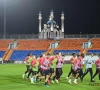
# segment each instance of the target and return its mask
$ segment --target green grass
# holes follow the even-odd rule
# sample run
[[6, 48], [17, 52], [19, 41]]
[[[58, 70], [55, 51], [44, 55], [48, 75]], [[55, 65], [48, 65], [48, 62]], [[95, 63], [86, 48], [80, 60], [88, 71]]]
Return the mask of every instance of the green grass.
[[[78, 83], [76, 86], [73, 82], [71, 85], [67, 83], [67, 82], [66, 78], [65, 78], [68, 73], [70, 69], [70, 65], [68, 64], [64, 65], [63, 70], [63, 75], [61, 77], [60, 83], [58, 84], [54, 83], [56, 84], [50, 84], [50, 87], [48, 88], [44, 86], [44, 82], [40, 83], [39, 82], [36, 84], [35, 85], [30, 83], [30, 82], [25, 79], [22, 79], [22, 75], [26, 69], [25, 65], [23, 64], [5, 64], [1, 65], [0, 63], [0, 90], [48, 90], [46, 89], [51, 90], [99, 90], [100, 88], [100, 86], [92, 86], [88, 85], [92, 82], [90, 82], [90, 76], [88, 73], [85, 77], [83, 82], [82, 83], [79, 79], [78, 82]], [[95, 78], [96, 82], [94, 83], [100, 83], [100, 80], [99, 82], [97, 75]], [[95, 73], [95, 68], [93, 70]]]

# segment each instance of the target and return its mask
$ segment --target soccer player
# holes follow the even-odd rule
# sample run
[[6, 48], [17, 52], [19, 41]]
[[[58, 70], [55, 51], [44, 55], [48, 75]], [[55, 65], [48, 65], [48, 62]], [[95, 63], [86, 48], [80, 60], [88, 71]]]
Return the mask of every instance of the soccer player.
[[72, 68], [72, 75], [68, 81], [68, 83], [72, 84], [71, 83], [71, 79], [74, 77], [75, 77], [74, 82], [76, 85], [77, 83], [77, 79], [80, 73], [82, 65], [82, 60], [80, 58], [82, 57], [79, 55], [77, 55], [77, 59], [74, 60]]
[[92, 79], [93, 72], [92, 67], [93, 62], [92, 57], [93, 59], [93, 54], [92, 52], [86, 62], [86, 68], [84, 73], [81, 77], [81, 81], [82, 81], [85, 75], [89, 72], [90, 72], [91, 82], [94, 82]]
[[36, 81], [36, 79], [38, 75], [39, 63], [39, 56], [36, 60], [35, 57], [31, 62], [31, 64], [30, 64], [32, 68], [32, 72], [31, 70], [33, 77], [32, 75], [31, 82], [31, 83], [35, 83]]
[[[83, 60], [85, 56], [82, 52], [80, 59], [83, 67], [84, 64], [84, 61]], [[83, 70], [81, 66], [79, 77], [80, 77], [80, 79], [83, 74]]]
[[22, 76], [23, 80], [25, 76], [25, 75], [30, 72], [30, 63], [33, 58], [32, 53], [29, 53], [27, 57], [25, 58], [24, 62], [26, 63], [26, 67], [27, 69], [23, 75]]
[[77, 80], [82, 71], [83, 61], [81, 55], [78, 55], [77, 58], [74, 63], [74, 71], [76, 71], [76, 75], [74, 81], [75, 84], [77, 84]]
[[41, 67], [43, 76], [45, 76], [45, 86], [48, 87], [50, 87], [48, 85], [49, 75], [50, 71], [49, 73], [50, 66], [49, 68], [50, 63], [49, 60], [49, 56], [46, 56], [41, 62]]
[[98, 74], [99, 78], [100, 81], [100, 55], [98, 55], [98, 61], [97, 59], [95, 63], [96, 65], [96, 71], [94, 75], [93, 74], [93, 79], [94, 81], [94, 77]]
[[[30, 76], [32, 72], [32, 68], [31, 65], [30, 66], [28, 75], [27, 76], [26, 80], [29, 80], [29, 76]], [[32, 60], [30, 61], [30, 65], [31, 64], [31, 61], [33, 60], [37, 59], [36, 58], [36, 56], [34, 54]]]
[[46, 55], [44, 54], [40, 56], [39, 63], [39, 69], [38, 74], [40, 71], [39, 79], [40, 77], [40, 82], [42, 78], [45, 78], [45, 76], [43, 76], [43, 69], [41, 67], [43, 62], [46, 58]]
[[70, 75], [71, 75], [73, 71], [72, 67], [73, 67], [74, 60], [76, 59], [76, 55], [77, 54], [73, 53], [71, 59], [69, 61], [71, 64], [71, 68], [69, 73], [67, 77], [65, 78], [68, 79]]
[[57, 56], [52, 56], [49, 58], [50, 62], [50, 79], [52, 79], [52, 81], [50, 82], [54, 83], [54, 78], [56, 75], [56, 66], [57, 60]]
[[63, 72], [62, 69], [64, 62], [64, 56], [63, 58], [60, 52], [59, 53], [57, 57], [58, 61], [57, 59], [56, 72], [56, 80], [55, 78], [56, 83], [60, 83], [57, 81], [59, 80], [61, 75], [62, 75]]

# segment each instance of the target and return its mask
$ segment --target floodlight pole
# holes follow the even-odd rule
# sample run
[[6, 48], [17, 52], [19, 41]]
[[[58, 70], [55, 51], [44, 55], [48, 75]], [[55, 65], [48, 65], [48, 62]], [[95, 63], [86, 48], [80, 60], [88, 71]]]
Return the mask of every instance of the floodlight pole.
[[6, 0], [4, 0], [4, 37], [3, 37], [5, 40], [6, 36]]

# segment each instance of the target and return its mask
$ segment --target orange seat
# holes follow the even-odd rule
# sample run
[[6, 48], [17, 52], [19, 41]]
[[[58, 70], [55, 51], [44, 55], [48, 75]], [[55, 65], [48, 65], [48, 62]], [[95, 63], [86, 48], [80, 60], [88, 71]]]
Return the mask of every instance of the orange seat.
[[89, 40], [87, 39], [65, 39], [63, 40], [59, 40], [60, 44], [60, 46], [55, 50], [81, 50], [82, 49], [83, 51], [82, 46], [83, 42], [87, 42]]
[[0, 40], [0, 50], [6, 50], [8, 47], [9, 43], [14, 42], [14, 40]]
[[53, 42], [53, 40], [18, 40], [18, 45], [16, 49], [19, 50], [47, 50], [48, 49], [51, 42]]
[[91, 40], [92, 44], [91, 50], [100, 50], [100, 38], [94, 38]]

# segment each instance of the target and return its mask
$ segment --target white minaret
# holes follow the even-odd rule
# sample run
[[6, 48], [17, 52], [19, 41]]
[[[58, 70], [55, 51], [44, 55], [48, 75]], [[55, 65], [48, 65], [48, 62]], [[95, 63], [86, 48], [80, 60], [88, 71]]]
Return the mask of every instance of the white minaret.
[[42, 15], [40, 10], [39, 15], [39, 19], [38, 17], [39, 21], [39, 32], [41, 32], [42, 28], [41, 30], [41, 26], [42, 22], [41, 24], [42, 20]]
[[54, 15], [52, 14], [54, 14], [53, 10], [51, 10], [50, 15], [50, 19], [49, 19], [51, 22], [51, 31], [53, 31], [53, 23]]
[[64, 16], [64, 12], [62, 10], [61, 19], [61, 30], [64, 34], [64, 18], [65, 20]]

